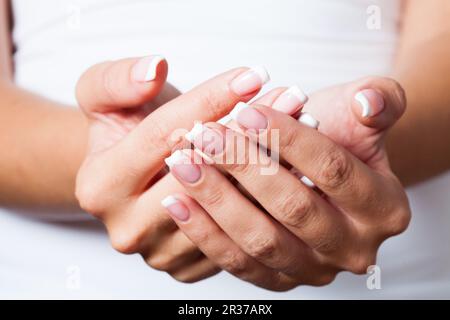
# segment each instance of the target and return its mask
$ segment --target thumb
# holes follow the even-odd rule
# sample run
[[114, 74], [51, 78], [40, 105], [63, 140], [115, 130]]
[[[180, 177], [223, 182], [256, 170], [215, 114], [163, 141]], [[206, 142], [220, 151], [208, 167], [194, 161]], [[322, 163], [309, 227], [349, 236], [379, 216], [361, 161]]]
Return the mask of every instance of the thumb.
[[394, 125], [404, 113], [406, 108], [406, 99], [404, 90], [398, 82], [390, 78], [374, 77], [369, 77], [356, 82], [354, 86], [350, 89], [350, 95], [348, 96], [351, 100], [350, 104], [354, 118], [363, 127], [362, 130], [357, 130], [359, 134], [367, 137], [360, 137], [359, 142], [354, 144], [356, 153], [362, 154], [362, 158], [370, 167], [389, 170], [389, 163], [384, 146], [384, 137], [388, 129]]
[[139, 58], [130, 58], [114, 61], [105, 62], [95, 65], [84, 72], [77, 84], [76, 91], [76, 96], [79, 104], [82, 109], [89, 117], [94, 113], [106, 113], [116, 111], [125, 108], [131, 108], [140, 106], [157, 96], [164, 86], [168, 71], [168, 66], [166, 61], [163, 57], [156, 55]]
[[406, 100], [404, 91], [400, 84], [394, 80], [389, 78], [374, 77], [370, 77], [357, 82], [355, 86], [351, 90], [350, 98], [352, 111], [357, 120], [364, 126], [375, 129], [377, 132], [384, 131], [391, 127], [401, 117], [405, 110], [406, 106]]

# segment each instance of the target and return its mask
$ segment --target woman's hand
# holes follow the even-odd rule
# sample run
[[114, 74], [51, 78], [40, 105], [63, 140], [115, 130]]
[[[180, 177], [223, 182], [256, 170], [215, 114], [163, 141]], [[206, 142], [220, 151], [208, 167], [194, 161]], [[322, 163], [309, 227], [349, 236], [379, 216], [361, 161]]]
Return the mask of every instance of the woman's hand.
[[[244, 131], [241, 135], [215, 123], [199, 126], [188, 136], [195, 146], [215, 162], [215, 167], [201, 162], [195, 153], [188, 150], [176, 152], [167, 161], [173, 174], [183, 185], [191, 197], [179, 192], [165, 199], [163, 203], [179, 226], [204, 254], [222, 268], [243, 279], [272, 290], [286, 290], [300, 284], [323, 285], [331, 282], [339, 271], [346, 270], [359, 274], [367, 272], [367, 267], [375, 263], [378, 248], [384, 240], [405, 230], [409, 222], [410, 214], [407, 198], [398, 180], [391, 172], [383, 145], [382, 135], [403, 113], [405, 103], [401, 89], [393, 80], [374, 78], [324, 91], [312, 97], [308, 107], [319, 106], [320, 110], [313, 109], [328, 128], [324, 130], [349, 151], [315, 129], [317, 122], [308, 114], [300, 118], [304, 125], [287, 115], [262, 105], [244, 108], [234, 117]], [[266, 146], [308, 179], [302, 179], [309, 184], [310, 180], [318, 187], [313, 189], [301, 182], [286, 168], [263, 152], [255, 163], [255, 141]], [[244, 196], [220, 171], [224, 171], [233, 176], [257, 202], [258, 206]], [[272, 93], [262, 99], [268, 105], [279, 99]], [[332, 109], [335, 103], [340, 103], [342, 108]], [[364, 96], [356, 95], [360, 90]]]
[[[90, 123], [89, 147], [86, 158], [78, 174], [76, 194], [82, 208], [104, 222], [110, 236], [113, 247], [124, 254], [140, 253], [151, 267], [168, 272], [176, 279], [187, 282], [197, 281], [216, 273], [221, 270], [202, 253], [177, 227], [165, 213], [165, 209], [159, 206], [160, 201], [169, 193], [182, 191], [183, 187], [170, 175], [165, 175], [163, 159], [169, 155], [172, 149], [179, 141], [175, 135], [178, 130], [191, 127], [195, 121], [213, 121], [224, 115], [239, 101], [247, 101], [255, 95], [266, 80], [261, 70], [235, 69], [223, 74], [172, 100], [178, 93], [165, 83], [167, 72], [167, 63], [159, 57], [154, 56], [141, 59], [129, 59], [99, 64], [89, 69], [81, 78], [77, 87], [77, 98]], [[178, 138], [182, 136], [179, 131]]]

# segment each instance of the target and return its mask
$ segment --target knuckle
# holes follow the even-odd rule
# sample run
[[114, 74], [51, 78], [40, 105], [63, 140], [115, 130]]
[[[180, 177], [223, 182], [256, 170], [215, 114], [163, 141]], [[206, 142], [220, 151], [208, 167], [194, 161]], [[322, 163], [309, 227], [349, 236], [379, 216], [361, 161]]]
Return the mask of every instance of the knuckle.
[[331, 189], [342, 187], [349, 179], [352, 173], [352, 163], [344, 152], [336, 147], [324, 155], [323, 154], [321, 161], [321, 167], [318, 171], [316, 179], [318, 183], [322, 186], [326, 186]]
[[280, 136], [280, 147], [279, 145], [280, 150], [280, 154], [287, 153], [291, 153], [292, 151], [295, 147], [298, 142], [298, 137], [297, 132], [293, 129], [286, 128]]
[[166, 254], [153, 254], [146, 258], [145, 260], [148, 265], [154, 269], [162, 271], [168, 271], [170, 270], [173, 263], [174, 258], [172, 255]]
[[137, 233], [125, 232], [116, 232], [111, 235], [111, 243], [113, 248], [117, 251], [124, 254], [131, 254], [136, 253], [139, 251], [142, 240], [143, 235]]
[[201, 228], [196, 228], [190, 232], [190, 237], [196, 245], [201, 246], [207, 246], [211, 241], [211, 239], [213, 239], [217, 236], [217, 232], [215, 229], [214, 231], [208, 230], [208, 232]]
[[91, 214], [96, 217], [100, 217], [105, 210], [105, 206], [103, 202], [103, 193], [102, 189], [100, 185], [94, 181], [81, 181], [78, 178], [77, 180], [75, 191], [75, 196], [78, 201], [81, 208], [85, 211]]
[[389, 220], [390, 220], [388, 224], [387, 225], [388, 231], [388, 235], [391, 236], [397, 235], [402, 233], [408, 228], [411, 218], [411, 211], [410, 211], [408, 206], [406, 207], [402, 207], [396, 210], [396, 211]]
[[247, 271], [248, 262], [248, 258], [243, 254], [239, 252], [237, 252], [233, 250], [228, 250], [230, 251], [225, 251], [222, 257], [221, 266], [226, 270], [232, 274], [239, 276], [240, 276], [244, 275]]
[[366, 274], [369, 266], [374, 265], [375, 265], [376, 261], [376, 256], [371, 254], [362, 254], [360, 255], [352, 258], [348, 264], [347, 270], [355, 274], [361, 275]]
[[194, 283], [198, 281], [198, 276], [192, 275], [188, 273], [183, 273], [183, 272], [181, 273], [169, 273], [171, 277], [180, 282], [189, 284]]
[[[142, 145], [141, 147], [145, 150], [149, 149], [150, 153], [161, 148], [171, 150], [173, 146], [170, 140], [171, 133], [172, 133], [167, 125], [165, 125], [166, 121], [159, 121], [151, 117], [145, 118], [145, 134], [141, 135], [141, 141]], [[177, 143], [173, 140], [173, 144]]]
[[314, 217], [315, 203], [309, 196], [291, 193], [288, 197], [283, 199], [283, 200], [279, 205], [282, 218], [281, 217], [282, 223], [295, 228], [299, 228], [308, 224], [309, 224]]
[[335, 279], [337, 275], [337, 273], [326, 273], [318, 276], [314, 279], [313, 280], [311, 284], [313, 286], [320, 287], [328, 285], [332, 283]]
[[279, 247], [279, 242], [277, 236], [257, 235], [252, 239], [247, 242], [247, 249], [249, 254], [253, 257], [258, 260], [273, 260]]
[[267, 286], [267, 288], [273, 291], [278, 292], [286, 292], [295, 288], [299, 285], [297, 282], [291, 281], [280, 280]]
[[203, 90], [199, 96], [199, 104], [204, 107], [205, 112], [207, 112], [208, 119], [216, 119], [220, 117], [224, 112], [226, 108], [226, 100], [220, 98], [216, 92], [212, 90]]
[[236, 160], [232, 162], [234, 163], [227, 164], [227, 169], [235, 174], [237, 174], [241, 176], [245, 176], [249, 174], [251, 170], [252, 167], [247, 158], [242, 158], [240, 159], [234, 159]]
[[211, 207], [215, 208], [223, 206], [225, 202], [225, 196], [222, 189], [219, 186], [215, 187], [208, 188], [204, 190], [203, 191], [201, 195], [202, 200], [201, 202], [207, 207]]

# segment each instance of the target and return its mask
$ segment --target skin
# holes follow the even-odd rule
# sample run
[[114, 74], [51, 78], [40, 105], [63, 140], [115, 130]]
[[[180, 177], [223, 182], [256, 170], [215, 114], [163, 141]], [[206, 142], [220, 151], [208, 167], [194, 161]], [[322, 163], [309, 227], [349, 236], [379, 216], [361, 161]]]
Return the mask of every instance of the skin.
[[[241, 134], [230, 136], [226, 134], [227, 128], [215, 123], [206, 124], [210, 130], [194, 139], [194, 145], [215, 160], [216, 166], [198, 162], [191, 150], [181, 167], [191, 166], [202, 173], [196, 181], [186, 181], [177, 171], [177, 165], [173, 166], [171, 172], [182, 183], [190, 197], [185, 194], [174, 194], [191, 215], [186, 219], [180, 219], [172, 214], [179, 227], [208, 257], [222, 268], [242, 279], [271, 290], [287, 290], [300, 284], [323, 285], [330, 283], [339, 271], [345, 270], [360, 274], [365, 273], [368, 266], [374, 264], [378, 247], [384, 240], [405, 230], [410, 218], [407, 198], [400, 183], [390, 169], [382, 142], [385, 130], [397, 120], [403, 112], [405, 105], [400, 88], [390, 79], [365, 79], [357, 83], [351, 83], [338, 91], [350, 93], [346, 104], [352, 106], [332, 113], [335, 123], [355, 123], [357, 134], [350, 133], [358, 142], [349, 147], [355, 151], [354, 156], [322, 134], [297, 122], [294, 118], [262, 105], [254, 105], [255, 109], [266, 118], [268, 126], [260, 135], [270, 135], [273, 129], [279, 130], [280, 141], [277, 147], [282, 158], [311, 179], [323, 193], [320, 194], [304, 185], [284, 167], [280, 167], [276, 174], [268, 175], [261, 174], [261, 169], [272, 161], [267, 156], [257, 164], [250, 164], [248, 150], [231, 164], [222, 159], [232, 159], [236, 145], [248, 145], [256, 136]], [[384, 111], [369, 119], [360, 118], [360, 109], [351, 99], [352, 93], [375, 83], [380, 84], [376, 91], [383, 92], [386, 105]], [[239, 192], [221, 173], [220, 169], [229, 173], [245, 188], [262, 207], [263, 211]], [[258, 101], [270, 105], [275, 95], [270, 94]], [[214, 147], [214, 153], [207, 152], [212, 142]], [[322, 103], [324, 94], [318, 94]], [[337, 131], [344, 129], [338, 125]], [[347, 114], [339, 119], [340, 114]], [[368, 201], [373, 204], [368, 208]]]
[[[2, 70], [0, 119], [8, 119], [2, 126], [2, 145], [12, 152], [1, 159], [0, 184], [0, 199], [3, 203], [19, 205], [73, 205], [77, 202], [73, 195], [75, 175], [85, 154], [86, 140], [95, 141], [88, 132], [88, 125], [92, 127], [92, 117], [88, 124], [80, 112], [64, 109], [59, 105], [15, 87], [11, 82], [10, 45], [1, 46]], [[410, 1], [405, 17], [402, 45], [399, 49], [398, 61], [394, 69], [394, 77], [401, 82], [407, 93], [409, 107], [403, 120], [391, 130], [387, 138], [387, 149], [394, 171], [405, 184], [423, 180], [448, 168], [450, 164], [450, 151], [443, 138], [449, 135], [448, 117], [441, 117], [448, 111], [449, 97], [445, 90], [450, 81], [445, 78], [448, 63], [446, 59], [449, 50], [448, 41], [443, 41], [448, 35], [448, 20], [436, 12], [447, 12], [449, 5], [445, 0], [428, 1]], [[133, 207], [126, 203], [116, 203], [107, 209], [102, 207], [101, 198], [94, 195], [105, 194], [111, 187], [107, 177], [97, 178], [94, 190], [83, 191], [89, 183], [79, 182], [77, 194], [83, 207], [105, 221], [114, 247], [124, 253], [140, 252], [151, 266], [166, 271], [179, 280], [190, 282], [206, 277], [218, 271], [214, 264], [203, 256], [181, 231], [175, 228], [168, 218], [164, 208], [156, 208], [151, 220], [136, 225], [143, 226], [137, 233], [130, 220], [127, 225], [125, 216]], [[169, 193], [184, 191], [171, 174], [152, 185], [151, 201], [134, 202], [136, 215], [148, 214], [149, 203], [157, 203]], [[9, 43], [8, 25], [1, 25], [0, 35], [2, 43]], [[152, 169], [151, 173], [158, 177], [164, 155], [159, 153], [154, 157], [161, 162], [158, 169]], [[418, 60], [424, 64], [419, 76], [412, 71]], [[98, 100], [81, 103], [85, 111], [89, 115], [89, 106], [98, 104]], [[2, 0], [2, 20], [6, 21], [6, 2]], [[128, 106], [120, 100], [114, 107], [118, 110]], [[433, 132], [429, 135], [423, 135], [422, 125]], [[56, 169], [62, 161], [68, 165], [63, 170]], [[404, 143], [413, 137], [417, 145]], [[440, 70], [440, 77], [436, 78], [434, 70]], [[214, 120], [198, 117], [194, 120]], [[327, 126], [322, 122], [321, 129], [326, 130]], [[417, 149], [421, 155], [435, 155], [426, 157], [417, 155]], [[82, 181], [82, 169], [77, 181]], [[428, 15], [419, 15], [418, 12], [428, 12]], [[411, 52], [420, 52], [419, 58]], [[148, 125], [148, 131], [157, 131]], [[429, 112], [430, 108], [436, 108], [435, 112]], [[185, 264], [185, 268], [173, 267]], [[141, 247], [141, 242], [150, 244]], [[81, 132], [76, 136], [70, 132]], [[47, 150], [55, 150], [51, 155]], [[187, 122], [183, 127], [190, 128]], [[432, 18], [433, 24], [427, 22]], [[86, 159], [92, 158], [89, 153]], [[150, 177], [146, 174], [144, 180]], [[16, 159], [22, 160], [19, 164]]]

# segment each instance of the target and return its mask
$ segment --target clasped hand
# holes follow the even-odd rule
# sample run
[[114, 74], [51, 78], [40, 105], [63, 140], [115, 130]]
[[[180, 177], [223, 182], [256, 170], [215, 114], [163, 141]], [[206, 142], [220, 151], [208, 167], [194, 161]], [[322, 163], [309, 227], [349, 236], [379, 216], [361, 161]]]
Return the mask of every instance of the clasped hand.
[[[372, 77], [326, 89], [311, 95], [308, 101], [298, 88], [275, 88], [248, 105], [236, 104], [252, 100], [267, 80], [264, 69], [237, 68], [219, 75], [182, 94], [166, 83], [167, 63], [158, 56], [139, 59], [127, 59], [96, 65], [84, 73], [77, 86], [77, 98], [90, 123], [89, 150], [78, 175], [76, 194], [82, 208], [102, 221], [107, 228], [113, 247], [124, 254], [139, 253], [151, 267], [167, 272], [180, 281], [194, 282], [224, 270], [244, 280], [265, 288], [278, 291], [287, 290], [302, 284], [323, 285], [332, 282], [337, 273], [344, 270], [359, 274], [366, 272], [367, 267], [375, 263], [378, 248], [384, 240], [405, 230], [410, 220], [410, 210], [404, 190], [390, 168], [383, 142], [386, 131], [399, 119], [405, 108], [404, 90], [392, 79]], [[262, 152], [257, 163], [250, 161], [252, 149], [270, 149], [272, 154]], [[174, 132], [191, 130], [195, 123], [203, 123], [184, 138], [174, 139]], [[230, 124], [226, 126], [215, 122], [230, 113]], [[199, 161], [198, 152], [192, 151], [191, 142], [194, 149], [207, 155], [208, 161]], [[164, 161], [167, 157], [171, 173], [166, 172]], [[274, 168], [271, 174], [261, 174], [266, 168]], [[237, 145], [245, 147], [235, 157]], [[232, 157], [235, 161], [221, 161]]]

